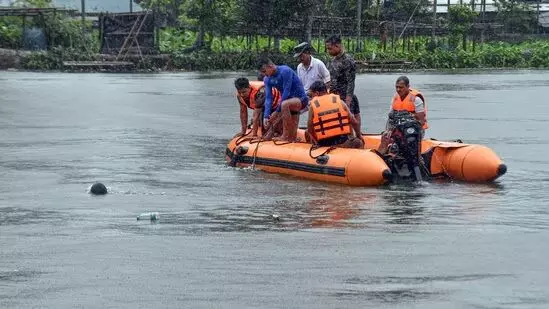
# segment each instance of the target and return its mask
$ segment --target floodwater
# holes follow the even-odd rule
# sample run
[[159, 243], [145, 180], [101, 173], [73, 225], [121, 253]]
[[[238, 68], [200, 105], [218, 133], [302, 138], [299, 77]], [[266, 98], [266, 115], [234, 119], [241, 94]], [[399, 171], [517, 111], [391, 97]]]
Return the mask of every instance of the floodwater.
[[[239, 129], [238, 109], [232, 83], [237, 73], [201, 74], [194, 73], [134, 75], [33, 73], [0, 72], [0, 308], [549, 308], [549, 189], [549, 151], [547, 94], [549, 90], [549, 71], [491, 72], [453, 74], [409, 73], [413, 85], [426, 93], [431, 127], [426, 136], [484, 144], [495, 150], [508, 165], [508, 173], [493, 185], [474, 185], [444, 181], [409, 187], [352, 188], [225, 166], [224, 151], [228, 141]], [[397, 74], [366, 74], [357, 77], [357, 90], [361, 103], [364, 131], [379, 132], [383, 127]], [[106, 183], [111, 194], [93, 197], [86, 191], [95, 181]], [[157, 210], [161, 218], [155, 223], [135, 220], [138, 213]]]

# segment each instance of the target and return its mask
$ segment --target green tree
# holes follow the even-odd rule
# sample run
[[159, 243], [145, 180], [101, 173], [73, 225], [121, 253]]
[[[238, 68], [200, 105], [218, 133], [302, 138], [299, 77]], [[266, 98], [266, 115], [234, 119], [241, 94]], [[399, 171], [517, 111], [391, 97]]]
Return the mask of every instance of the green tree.
[[300, 37], [305, 37], [309, 25], [310, 27], [311, 16], [321, 3], [319, 0], [304, 0], [300, 1], [290, 0], [248, 0], [240, 3], [238, 20], [241, 21], [241, 26], [252, 33], [259, 34], [264, 34], [275, 39], [274, 49], [280, 48], [278, 44], [280, 36], [293, 36], [296, 34], [286, 31], [292, 27], [306, 30], [301, 33]]
[[184, 0], [132, 0], [137, 4], [139, 4], [142, 8], [149, 9], [155, 9], [159, 13], [167, 17], [167, 23], [172, 26], [179, 26], [180, 7]]
[[450, 34], [450, 45], [455, 48], [459, 43], [462, 38], [463, 42], [463, 49], [466, 50], [466, 39], [468, 34], [472, 28], [474, 22], [478, 15], [478, 12], [474, 11], [469, 5], [456, 5], [450, 7], [448, 11], [448, 26]]
[[12, 6], [17, 7], [27, 7], [40, 8], [44, 8], [51, 7], [52, 5], [52, 0], [16, 0], [12, 5]]
[[431, 5], [430, 0], [384, 0], [382, 8], [382, 14], [384, 19], [388, 20], [405, 21], [409, 20], [413, 13], [413, 19], [417, 22], [427, 23], [431, 21], [431, 15], [429, 12], [429, 8]]
[[184, 25], [188, 26], [196, 30], [198, 33], [196, 41], [193, 47], [195, 49], [205, 47], [205, 37], [208, 32], [211, 36], [220, 35], [222, 36], [230, 33], [234, 28], [236, 20], [237, 4], [237, 0], [186, 0], [180, 7], [182, 14], [180, 18]]
[[535, 13], [528, 4], [517, 0], [495, 0], [495, 3], [498, 9], [497, 20], [503, 24], [506, 31], [513, 33], [531, 33], [537, 25]]

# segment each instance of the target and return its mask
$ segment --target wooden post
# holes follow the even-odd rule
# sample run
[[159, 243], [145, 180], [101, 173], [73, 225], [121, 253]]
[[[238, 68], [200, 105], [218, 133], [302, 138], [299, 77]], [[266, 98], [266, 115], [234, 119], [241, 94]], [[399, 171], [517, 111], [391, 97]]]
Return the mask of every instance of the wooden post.
[[318, 37], [317, 48], [317, 52], [320, 52], [321, 43], [323, 47], [324, 45], [324, 53], [325, 51], [325, 45], [324, 41], [322, 37], [322, 27], [320, 26], [318, 26]]
[[474, 36], [472, 40], [472, 51], [475, 52], [476, 50], [476, 36]]
[[414, 27], [414, 33], [413, 38], [414, 44], [414, 48], [416, 52], [419, 51], [419, 45], [417, 41], [417, 29], [418, 28]]
[[357, 0], [357, 51], [361, 51], [362, 50], [361, 37], [362, 9], [362, 0]]
[[395, 52], [395, 28], [394, 19], [392, 22], [392, 34], [391, 41], [392, 51]]
[[20, 44], [23, 49], [24, 47], [24, 41], [26, 25], [26, 17], [24, 14], [22, 17], [22, 34]]
[[103, 39], [104, 35], [104, 14], [102, 13], [100, 13], [99, 18], [99, 34], [100, 50], [100, 54], [103, 49], [104, 41]]

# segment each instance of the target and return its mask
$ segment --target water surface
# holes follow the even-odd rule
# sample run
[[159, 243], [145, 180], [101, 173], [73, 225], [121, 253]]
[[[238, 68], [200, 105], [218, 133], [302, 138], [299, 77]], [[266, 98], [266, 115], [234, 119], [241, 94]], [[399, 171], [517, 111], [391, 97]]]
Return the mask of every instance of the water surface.
[[[409, 187], [353, 188], [227, 167], [223, 158], [227, 142], [240, 128], [233, 84], [236, 73], [204, 74], [193, 73], [137, 75], [113, 74], [0, 73], [0, 308], [215, 308], [547, 308], [549, 304], [549, 277], [547, 265], [549, 236], [548, 186], [549, 172], [546, 95], [549, 91], [549, 73], [544, 71], [495, 72], [472, 74], [410, 74], [411, 83], [427, 95], [430, 126], [427, 137], [485, 144], [498, 152], [510, 169], [496, 184], [474, 185], [444, 181]], [[357, 83], [365, 132], [380, 132], [384, 124], [397, 74], [359, 75]], [[107, 184], [111, 193], [105, 196], [90, 196], [86, 191], [95, 180]], [[136, 220], [136, 215], [145, 211], [158, 211], [161, 219], [155, 224]], [[280, 215], [280, 221], [273, 220], [272, 214]]]

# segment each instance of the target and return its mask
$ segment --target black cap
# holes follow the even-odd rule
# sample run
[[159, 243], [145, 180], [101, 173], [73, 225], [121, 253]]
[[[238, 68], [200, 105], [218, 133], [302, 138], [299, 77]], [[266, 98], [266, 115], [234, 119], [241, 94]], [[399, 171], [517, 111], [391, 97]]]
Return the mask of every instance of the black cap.
[[307, 42], [303, 42], [298, 45], [294, 47], [293, 52], [294, 50], [294, 56], [292, 57], [296, 58], [300, 56], [301, 54], [305, 52], [310, 53], [314, 51], [314, 48]]

